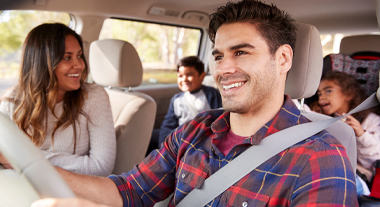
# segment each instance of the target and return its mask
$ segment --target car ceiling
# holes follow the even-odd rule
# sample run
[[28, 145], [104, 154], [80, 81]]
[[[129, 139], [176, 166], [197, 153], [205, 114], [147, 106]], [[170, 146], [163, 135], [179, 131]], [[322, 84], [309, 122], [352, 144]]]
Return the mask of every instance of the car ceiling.
[[[19, 9], [65, 11], [77, 15], [98, 15], [106, 17], [114, 17], [138, 19], [148, 21], [157, 21], [175, 24], [182, 24], [192, 26], [196, 26], [207, 27], [207, 16], [214, 11], [218, 7], [225, 4], [228, 0], [1, 0], [0, 6], [0, 10]], [[376, 14], [380, 0], [267, 0], [266, 3], [272, 3], [291, 14], [294, 19], [299, 22], [315, 25], [321, 33], [362, 33], [379, 32]], [[153, 6], [176, 12], [180, 15], [174, 17], [172, 16], [160, 16], [148, 14], [149, 9]], [[184, 14], [190, 11], [194, 11], [201, 15], [205, 15], [203, 21], [187, 20], [183, 19]]]

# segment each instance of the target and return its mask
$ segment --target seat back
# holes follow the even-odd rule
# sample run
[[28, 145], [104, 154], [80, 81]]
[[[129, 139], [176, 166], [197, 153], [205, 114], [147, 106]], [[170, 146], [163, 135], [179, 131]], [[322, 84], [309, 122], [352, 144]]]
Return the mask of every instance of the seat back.
[[340, 45], [340, 53], [343, 54], [348, 55], [352, 55], [357, 52], [364, 51], [369, 51], [376, 52], [380, 53], [380, 35], [354, 35], [352, 36], [347, 36], [343, 38], [342, 39]]
[[[285, 94], [289, 94], [292, 99], [300, 99], [309, 97], [314, 95], [319, 85], [320, 79], [322, 73], [323, 61], [322, 49], [319, 32], [314, 26], [298, 23], [297, 24], [297, 37], [292, 66], [288, 74], [286, 82]], [[357, 155], [355, 135], [353, 129], [343, 122], [341, 121], [337, 121], [329, 127], [326, 130], [340, 141], [345, 148], [354, 171], [356, 170], [356, 159]], [[302, 111], [302, 114], [310, 120], [315, 121], [326, 119], [331, 117], [319, 113]]]
[[120, 174], [123, 172], [127, 172], [132, 169], [134, 165], [139, 163], [144, 159], [149, 143], [154, 123], [156, 112], [156, 103], [151, 97], [145, 94], [128, 90], [129, 87], [134, 87], [141, 84], [143, 71], [141, 62], [135, 48], [129, 43], [121, 40], [110, 39], [106, 40], [97, 40], [90, 44], [89, 59], [92, 77], [96, 84], [105, 86], [109, 96], [113, 118], [117, 141], [117, 154], [113, 174]]

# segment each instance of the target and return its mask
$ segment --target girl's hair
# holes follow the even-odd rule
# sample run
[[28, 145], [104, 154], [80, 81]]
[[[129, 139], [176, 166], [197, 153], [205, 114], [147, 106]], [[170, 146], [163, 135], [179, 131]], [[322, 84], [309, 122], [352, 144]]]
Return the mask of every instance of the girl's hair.
[[[361, 86], [360, 84], [355, 77], [346, 73], [337, 71], [328, 71], [322, 75], [321, 81], [326, 80], [333, 81], [336, 85], [340, 86], [343, 94], [349, 97], [351, 97], [351, 100], [349, 104], [349, 109], [351, 110], [357, 106], [367, 98], [367, 96], [364, 90]], [[353, 114], [354, 118], [358, 120], [361, 124], [367, 116], [371, 111], [372, 110], [366, 110]]]
[[63, 113], [59, 118], [54, 113], [54, 109], [56, 102], [58, 87], [58, 82], [54, 71], [64, 55], [65, 51], [65, 38], [69, 35], [74, 36], [78, 41], [83, 51], [83, 43], [81, 37], [71, 29], [65, 25], [60, 23], [50, 23], [40, 25], [31, 30], [27, 36], [23, 45], [20, 76], [18, 85], [15, 88], [9, 100], [15, 104], [15, 109], [13, 115], [13, 119], [17, 126], [29, 136], [34, 144], [40, 146], [45, 139], [47, 130], [47, 113], [49, 109], [58, 120], [52, 133], [52, 140], [54, 144], [54, 135], [57, 129], [61, 127], [65, 128], [72, 124], [74, 132], [73, 140], [74, 142], [74, 154], [76, 147], [76, 121], [81, 113], [87, 118], [89, 117], [82, 110], [87, 94], [82, 87], [88, 75], [88, 68], [85, 58], [83, 57], [85, 67], [82, 73], [80, 82], [81, 86], [78, 90], [66, 92], [63, 101]]

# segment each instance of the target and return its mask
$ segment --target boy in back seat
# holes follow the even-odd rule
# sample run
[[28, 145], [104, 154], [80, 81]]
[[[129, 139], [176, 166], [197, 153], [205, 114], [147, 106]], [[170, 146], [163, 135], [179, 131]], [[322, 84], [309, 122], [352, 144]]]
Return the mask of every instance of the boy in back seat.
[[160, 129], [159, 142], [159, 147], [170, 132], [187, 121], [191, 120], [199, 113], [203, 111], [222, 107], [222, 103], [220, 93], [215, 88], [202, 85], [202, 82], [205, 76], [204, 65], [202, 61], [197, 56], [189, 56], [181, 59], [177, 65], [177, 83], [182, 92], [175, 94], [172, 98], [166, 115]]

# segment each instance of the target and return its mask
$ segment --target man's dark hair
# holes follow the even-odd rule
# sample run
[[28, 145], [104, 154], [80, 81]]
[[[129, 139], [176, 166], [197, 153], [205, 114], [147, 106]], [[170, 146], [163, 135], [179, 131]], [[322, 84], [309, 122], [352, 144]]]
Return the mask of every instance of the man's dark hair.
[[217, 30], [224, 24], [240, 22], [247, 22], [252, 24], [258, 31], [265, 40], [269, 48], [271, 54], [274, 55], [278, 48], [282, 45], [286, 44], [290, 45], [294, 52], [296, 37], [296, 28], [294, 23], [295, 21], [289, 14], [279, 9], [274, 4], [268, 5], [258, 0], [243, 0], [237, 3], [229, 2], [224, 6], [219, 7], [216, 12], [210, 15], [210, 20], [208, 32], [210, 40], [214, 43]]
[[187, 67], [194, 67], [199, 74], [200, 76], [204, 71], [204, 65], [203, 63], [198, 57], [194, 56], [189, 56], [181, 59], [177, 65], [177, 72], [178, 72], [180, 67], [182, 66]]

